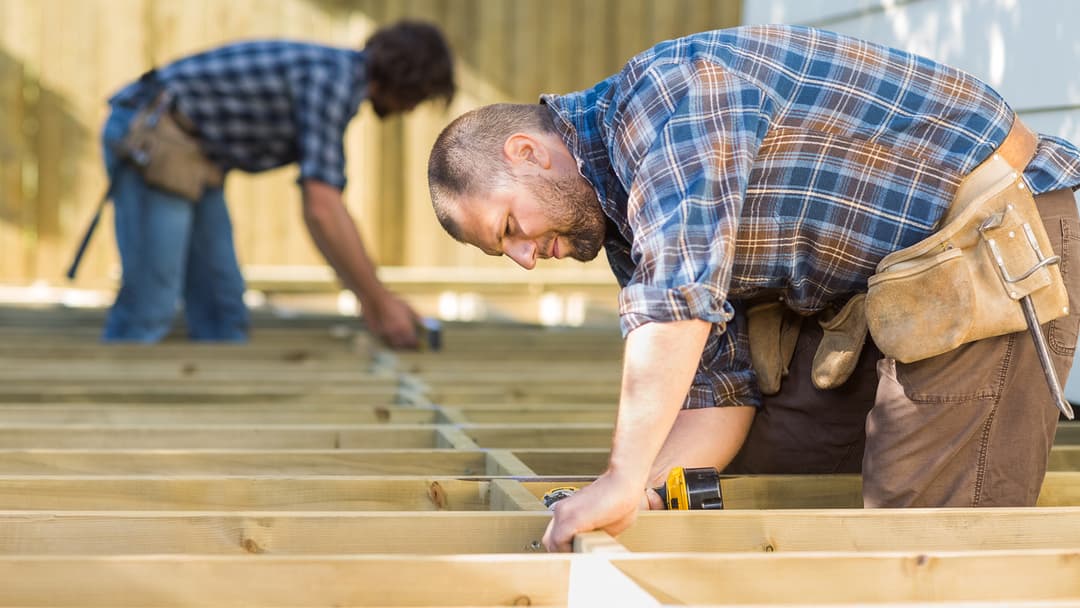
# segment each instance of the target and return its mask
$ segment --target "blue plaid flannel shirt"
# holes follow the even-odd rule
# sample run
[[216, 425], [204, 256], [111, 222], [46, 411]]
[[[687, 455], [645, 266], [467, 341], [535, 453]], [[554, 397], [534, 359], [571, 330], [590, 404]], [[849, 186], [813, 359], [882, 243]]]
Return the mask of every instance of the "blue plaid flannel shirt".
[[[280, 40], [238, 42], [184, 58], [157, 70], [157, 83], [173, 95], [177, 109], [194, 124], [206, 155], [224, 168], [258, 172], [299, 161], [301, 180], [312, 178], [342, 189], [346, 184], [343, 140], [346, 128], [366, 94], [366, 68], [362, 51]], [[136, 82], [118, 92], [109, 102], [130, 104], [145, 94], [145, 83]]]
[[[620, 73], [580, 93], [542, 96], [583, 175], [593, 184], [609, 223], [604, 250], [622, 288], [619, 301], [623, 334], [645, 323], [697, 318], [715, 324], [684, 407], [758, 405], [760, 400], [750, 363], [742, 302], [766, 294], [782, 297], [791, 309], [808, 315], [863, 290], [878, 261], [890, 252], [912, 245], [933, 232], [963, 177], [992, 153], [1009, 131], [1015, 114], [994, 90], [967, 74], [912, 54], [815, 29], [786, 26], [749, 26], [704, 33], [662, 43], [630, 60]], [[1061, 139], [1040, 135], [1037, 153], [1023, 174], [1035, 194], [1080, 185], [1080, 150]]]

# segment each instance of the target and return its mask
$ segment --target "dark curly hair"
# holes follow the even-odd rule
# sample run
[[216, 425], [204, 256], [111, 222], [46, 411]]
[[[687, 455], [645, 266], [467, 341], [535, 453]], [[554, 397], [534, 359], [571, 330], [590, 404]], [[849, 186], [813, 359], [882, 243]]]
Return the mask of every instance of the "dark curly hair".
[[380, 91], [401, 103], [417, 104], [428, 99], [441, 98], [448, 106], [452, 100], [456, 89], [453, 71], [453, 61], [448, 43], [439, 29], [429, 23], [405, 20], [378, 30], [367, 40], [364, 48], [367, 59], [369, 79], [378, 84]]

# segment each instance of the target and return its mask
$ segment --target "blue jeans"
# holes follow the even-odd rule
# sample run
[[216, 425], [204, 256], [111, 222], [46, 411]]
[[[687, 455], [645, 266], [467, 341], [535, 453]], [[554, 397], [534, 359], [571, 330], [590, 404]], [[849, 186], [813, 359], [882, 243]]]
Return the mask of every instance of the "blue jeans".
[[114, 304], [108, 313], [102, 337], [103, 341], [157, 342], [167, 334], [182, 299], [189, 336], [193, 340], [242, 341], [247, 340], [248, 312], [243, 301], [244, 283], [235, 254], [231, 224], [222, 188], [208, 189], [197, 204], [149, 186], [135, 168], [114, 153], [114, 146], [127, 132], [136, 110], [114, 105], [102, 133], [106, 171], [112, 182], [116, 238], [122, 265], [122, 284]]

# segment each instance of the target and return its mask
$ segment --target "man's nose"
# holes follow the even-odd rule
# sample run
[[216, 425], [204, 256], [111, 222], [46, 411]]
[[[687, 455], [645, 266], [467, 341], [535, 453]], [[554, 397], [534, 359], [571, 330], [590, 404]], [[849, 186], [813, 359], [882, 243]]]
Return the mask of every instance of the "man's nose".
[[522, 240], [508, 243], [504, 252], [516, 263], [527, 270], [531, 270], [535, 267], [538, 248], [532, 240]]

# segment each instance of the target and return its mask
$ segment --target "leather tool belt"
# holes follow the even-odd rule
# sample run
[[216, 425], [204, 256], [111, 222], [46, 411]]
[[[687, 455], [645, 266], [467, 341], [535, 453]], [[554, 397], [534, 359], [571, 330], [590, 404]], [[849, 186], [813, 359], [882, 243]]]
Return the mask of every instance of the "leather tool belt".
[[149, 185], [179, 196], [191, 202], [199, 202], [207, 187], [221, 187], [224, 177], [222, 170], [205, 156], [197, 139], [180, 125], [172, 109], [172, 97], [167, 93], [162, 93], [151, 103], [139, 111], [133, 119], [128, 133], [120, 143], [118, 154], [133, 164]]
[[1030, 296], [1039, 324], [1067, 315], [1068, 297], [1057, 262], [1033, 197], [1021, 174], [1035, 151], [1037, 137], [1016, 118], [1008, 137], [999, 149], [964, 179], [939, 231], [914, 245], [884, 257], [869, 280], [866, 301], [867, 326], [877, 346], [886, 355], [906, 364], [945, 353], [965, 343], [1023, 330], [1028, 326], [1018, 300]]
[[[1029, 298], [1040, 324], [1067, 315], [1068, 295], [1034, 200], [1021, 175], [1034, 154], [1038, 137], [1016, 118], [1009, 134], [993, 155], [964, 178], [937, 232], [909, 247], [882, 258], [865, 294], [856, 294], [838, 312], [818, 318], [824, 332], [811, 369], [812, 382], [821, 390], [841, 386], [854, 370], [868, 329], [881, 352], [905, 364], [939, 355], [971, 341], [1020, 331], [1028, 327], [1020, 300]], [[777, 392], [794, 350], [794, 341], [799, 331], [795, 313], [777, 302], [751, 307], [748, 312], [750, 349], [759, 387], [765, 395]]]

